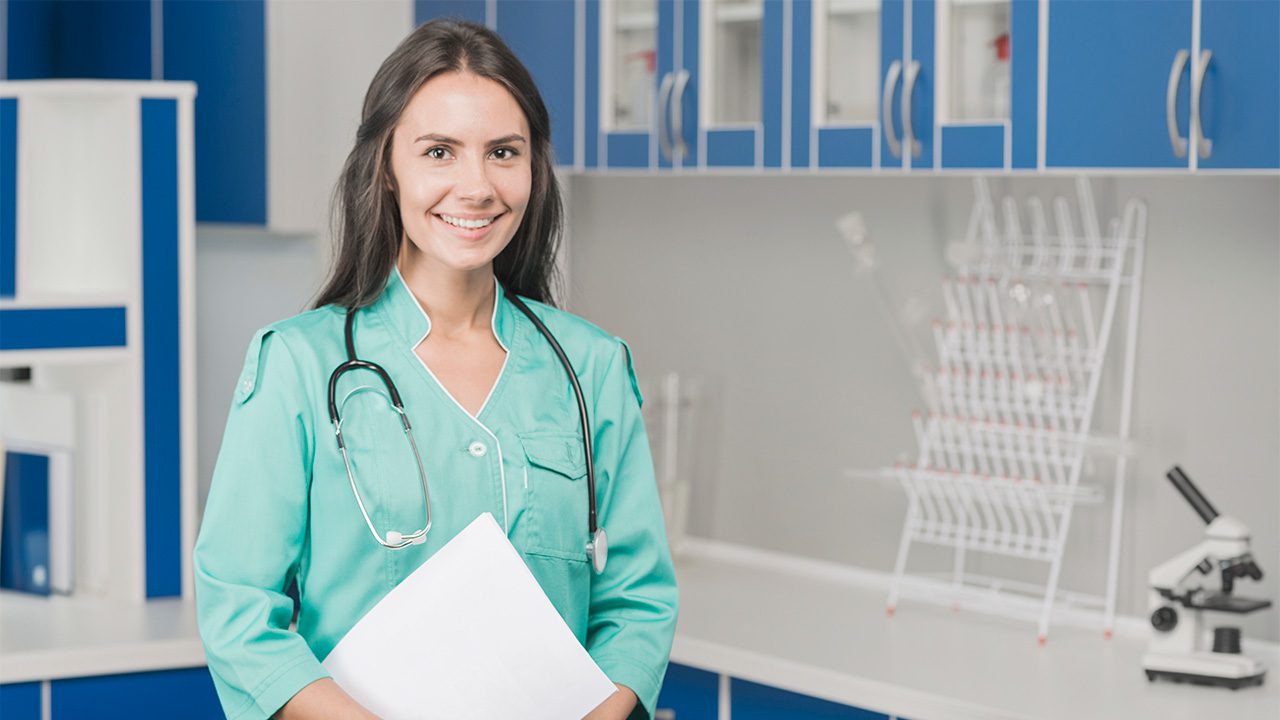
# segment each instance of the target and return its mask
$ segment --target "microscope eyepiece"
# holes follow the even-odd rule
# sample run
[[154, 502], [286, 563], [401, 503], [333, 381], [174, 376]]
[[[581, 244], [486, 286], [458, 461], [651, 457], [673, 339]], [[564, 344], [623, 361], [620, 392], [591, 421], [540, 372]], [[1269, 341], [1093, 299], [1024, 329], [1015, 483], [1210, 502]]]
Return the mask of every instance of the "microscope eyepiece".
[[1207, 525], [1213, 521], [1219, 514], [1178, 465], [1169, 470], [1166, 476]]

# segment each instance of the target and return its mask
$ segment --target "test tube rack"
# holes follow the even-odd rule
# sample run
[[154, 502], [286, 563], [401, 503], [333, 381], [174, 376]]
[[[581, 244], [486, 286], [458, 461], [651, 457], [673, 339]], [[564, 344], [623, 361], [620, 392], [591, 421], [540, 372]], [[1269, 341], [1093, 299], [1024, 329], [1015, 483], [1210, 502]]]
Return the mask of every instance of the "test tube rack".
[[[931, 326], [939, 364], [921, 375], [927, 411], [911, 416], [918, 447], [915, 460], [884, 471], [899, 482], [909, 501], [887, 603], [891, 616], [903, 596], [1038, 622], [1038, 640], [1045, 643], [1051, 618], [1093, 624], [1100, 618], [1107, 637], [1113, 628], [1146, 217], [1145, 205], [1135, 199], [1101, 234], [1089, 182], [1081, 177], [1076, 184], [1082, 231], [1077, 235], [1069, 202], [1060, 196], [1053, 201], [1054, 234], [1042, 202], [1034, 196], [1021, 206], [1012, 198], [1002, 198], [999, 220], [985, 178], [977, 178], [975, 202], [964, 241], [947, 250], [958, 271], [940, 283], [945, 315]], [[1073, 511], [1076, 505], [1105, 503], [1105, 485], [1081, 482], [1099, 454], [1115, 454], [1108, 567], [1103, 595], [1060, 591], [1058, 586]], [[1094, 430], [1098, 394], [1122, 294], [1126, 294], [1124, 362], [1118, 436], [1100, 437]], [[1045, 562], [1048, 574], [1043, 584], [980, 575], [966, 570], [966, 559], [975, 552]], [[952, 571], [939, 575], [906, 573], [911, 547], [919, 542], [953, 549]], [[1029, 232], [1022, 230], [1023, 211], [1030, 220]]]

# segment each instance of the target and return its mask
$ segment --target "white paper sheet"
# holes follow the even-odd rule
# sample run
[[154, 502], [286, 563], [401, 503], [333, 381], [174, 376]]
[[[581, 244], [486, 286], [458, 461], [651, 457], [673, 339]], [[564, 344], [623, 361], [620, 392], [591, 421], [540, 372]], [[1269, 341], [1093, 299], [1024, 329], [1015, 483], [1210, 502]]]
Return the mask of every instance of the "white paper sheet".
[[606, 699], [616, 689], [573, 635], [493, 518], [485, 512], [394, 589], [351, 629], [322, 663], [336, 682], [352, 697], [383, 719], [569, 720], [581, 718]]

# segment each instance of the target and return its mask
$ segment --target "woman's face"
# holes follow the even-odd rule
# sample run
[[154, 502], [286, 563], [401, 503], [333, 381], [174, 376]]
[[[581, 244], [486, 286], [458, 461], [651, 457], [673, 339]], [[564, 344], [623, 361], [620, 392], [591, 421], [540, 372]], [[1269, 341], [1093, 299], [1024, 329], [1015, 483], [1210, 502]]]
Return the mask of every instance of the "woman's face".
[[409, 263], [429, 265], [431, 270], [471, 271], [488, 267], [511, 240], [522, 221], [530, 197], [532, 168], [529, 124], [513, 95], [497, 82], [465, 72], [449, 72], [430, 79], [413, 95], [393, 132], [390, 163], [406, 238], [400, 256]]

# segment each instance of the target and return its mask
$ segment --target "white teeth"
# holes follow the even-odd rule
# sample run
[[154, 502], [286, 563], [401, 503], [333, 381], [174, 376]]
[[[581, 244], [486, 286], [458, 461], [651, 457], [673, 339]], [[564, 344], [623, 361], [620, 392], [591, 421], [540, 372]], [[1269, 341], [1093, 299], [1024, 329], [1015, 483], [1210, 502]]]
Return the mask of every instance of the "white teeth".
[[495, 220], [497, 216], [483, 219], [471, 220], [440, 214], [439, 217], [449, 224], [466, 229], [479, 229], [487, 226]]

